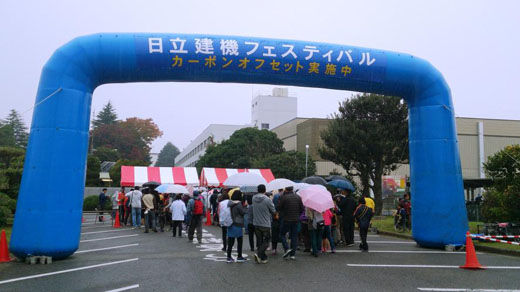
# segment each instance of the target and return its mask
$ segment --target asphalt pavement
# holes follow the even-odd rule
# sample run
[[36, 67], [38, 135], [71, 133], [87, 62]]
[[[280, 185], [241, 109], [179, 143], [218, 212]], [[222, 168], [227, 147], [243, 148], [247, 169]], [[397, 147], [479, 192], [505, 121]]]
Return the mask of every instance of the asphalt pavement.
[[171, 232], [143, 234], [143, 229], [128, 228], [114, 229], [108, 224], [93, 224], [91, 220], [83, 225], [79, 251], [66, 260], [56, 261], [49, 265], [30, 265], [20, 262], [0, 264], [0, 291], [210, 291], [346, 291], [350, 290], [365, 291], [477, 291], [481, 289], [505, 291], [520, 289], [520, 258], [479, 252], [478, 257], [481, 264], [489, 268], [485, 270], [465, 270], [457, 267], [465, 263], [465, 253], [419, 248], [413, 241], [371, 234], [369, 238], [370, 253], [358, 252], [357, 247], [339, 248], [335, 254], [328, 253], [316, 258], [299, 251], [295, 260], [283, 260], [279, 249], [279, 255], [269, 257], [269, 264], [255, 264], [245, 235], [244, 240], [244, 252], [250, 260], [244, 263], [225, 263], [225, 253], [221, 251], [220, 229], [215, 226], [204, 226], [203, 244], [189, 243], [186, 237], [173, 238]]

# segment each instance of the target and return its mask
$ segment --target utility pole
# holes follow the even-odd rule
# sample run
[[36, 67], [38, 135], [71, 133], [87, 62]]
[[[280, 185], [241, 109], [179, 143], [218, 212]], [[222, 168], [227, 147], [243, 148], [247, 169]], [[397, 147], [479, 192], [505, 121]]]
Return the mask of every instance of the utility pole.
[[306, 154], [305, 169], [305, 177], [309, 176], [308, 175], [308, 157], [309, 145], [305, 145], [306, 150]]

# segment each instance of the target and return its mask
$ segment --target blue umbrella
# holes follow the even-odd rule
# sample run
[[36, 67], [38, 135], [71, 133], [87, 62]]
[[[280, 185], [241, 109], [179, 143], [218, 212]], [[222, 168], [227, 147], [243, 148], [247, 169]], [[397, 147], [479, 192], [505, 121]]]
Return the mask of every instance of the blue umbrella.
[[355, 190], [355, 189], [351, 182], [347, 180], [333, 180], [329, 182], [328, 181], [327, 185], [340, 189], [349, 190], [352, 192], [356, 191]]

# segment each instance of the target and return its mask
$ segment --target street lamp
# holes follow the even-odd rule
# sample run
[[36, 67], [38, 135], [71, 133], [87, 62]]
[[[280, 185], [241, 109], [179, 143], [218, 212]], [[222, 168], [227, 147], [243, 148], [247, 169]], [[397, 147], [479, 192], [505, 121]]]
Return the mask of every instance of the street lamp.
[[306, 151], [306, 155], [305, 170], [305, 177], [307, 177], [308, 173], [308, 157], [309, 145], [305, 145]]

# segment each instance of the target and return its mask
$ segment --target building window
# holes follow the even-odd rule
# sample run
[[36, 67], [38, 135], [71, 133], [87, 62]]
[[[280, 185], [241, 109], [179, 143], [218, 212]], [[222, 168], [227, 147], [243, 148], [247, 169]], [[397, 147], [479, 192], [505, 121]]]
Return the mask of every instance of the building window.
[[269, 123], [262, 123], [261, 125], [261, 129], [267, 129], [268, 131], [269, 127]]

